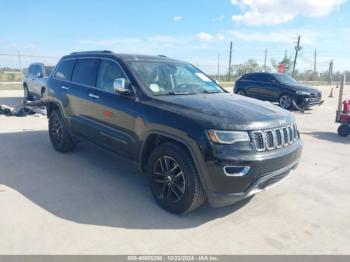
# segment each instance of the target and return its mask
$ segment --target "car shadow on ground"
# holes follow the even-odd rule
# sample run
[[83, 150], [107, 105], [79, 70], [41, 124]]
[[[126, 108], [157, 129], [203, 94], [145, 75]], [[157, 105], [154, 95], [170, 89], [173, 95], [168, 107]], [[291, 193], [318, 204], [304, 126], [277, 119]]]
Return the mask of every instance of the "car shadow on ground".
[[205, 223], [228, 215], [238, 210], [248, 203], [249, 199], [232, 206], [221, 208], [211, 208], [206, 204], [198, 210], [181, 216], [170, 214], [160, 208], [154, 201], [148, 188], [146, 177], [141, 173], [136, 165], [110, 152], [88, 143], [80, 143], [74, 152], [67, 154], [61, 154], [54, 151], [51, 145], [46, 131], [29, 131], [17, 133], [0, 133], [0, 183], [12, 188], [43, 209], [61, 218], [79, 223], [134, 229], [172, 229], [193, 228]]
[[301, 132], [301, 134], [305, 135], [309, 135], [315, 138], [322, 140], [338, 143], [345, 144], [350, 144], [350, 137], [342, 137], [338, 135], [336, 129], [335, 132]]

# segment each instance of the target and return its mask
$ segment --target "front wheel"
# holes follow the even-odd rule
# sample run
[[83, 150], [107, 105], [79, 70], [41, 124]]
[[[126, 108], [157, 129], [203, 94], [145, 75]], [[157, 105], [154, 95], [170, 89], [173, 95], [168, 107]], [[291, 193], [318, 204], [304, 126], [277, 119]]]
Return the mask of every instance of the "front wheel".
[[344, 124], [343, 124], [339, 126], [338, 131], [339, 136], [346, 137], [350, 134], [350, 127], [348, 125]]
[[279, 103], [280, 107], [281, 107], [288, 110], [289, 108], [290, 110], [293, 106], [293, 102], [292, 97], [287, 94], [282, 95], [279, 99]]
[[49, 121], [49, 134], [51, 142], [56, 151], [63, 153], [65, 153], [69, 152], [73, 150], [76, 144], [68, 132], [66, 124], [59, 110], [55, 110], [50, 114]]
[[189, 212], [201, 206], [205, 200], [205, 193], [200, 181], [199, 175], [191, 157], [186, 151], [176, 144], [172, 143], [167, 143], [159, 146], [153, 151], [148, 162], [148, 179], [151, 191], [155, 199], [160, 206], [171, 213], [179, 214]]

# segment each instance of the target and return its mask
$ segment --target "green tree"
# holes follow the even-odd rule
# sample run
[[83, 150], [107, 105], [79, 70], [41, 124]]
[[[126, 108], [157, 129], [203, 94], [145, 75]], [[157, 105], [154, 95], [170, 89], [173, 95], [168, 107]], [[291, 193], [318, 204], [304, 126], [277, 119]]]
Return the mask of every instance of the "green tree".
[[253, 59], [250, 59], [243, 64], [239, 64], [233, 65], [231, 69], [233, 74], [235, 77], [239, 77], [243, 75], [248, 73], [255, 72], [263, 71], [263, 67], [257, 63], [257, 61]]

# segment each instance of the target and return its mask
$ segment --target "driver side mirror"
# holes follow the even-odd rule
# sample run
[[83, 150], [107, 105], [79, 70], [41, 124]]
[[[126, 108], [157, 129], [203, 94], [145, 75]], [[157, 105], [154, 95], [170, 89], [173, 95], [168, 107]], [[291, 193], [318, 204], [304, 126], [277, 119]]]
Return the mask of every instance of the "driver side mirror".
[[127, 79], [123, 78], [117, 78], [119, 79], [115, 79], [113, 83], [114, 92], [119, 94], [126, 95], [132, 95], [135, 93], [130, 89], [131, 85], [131, 84]]

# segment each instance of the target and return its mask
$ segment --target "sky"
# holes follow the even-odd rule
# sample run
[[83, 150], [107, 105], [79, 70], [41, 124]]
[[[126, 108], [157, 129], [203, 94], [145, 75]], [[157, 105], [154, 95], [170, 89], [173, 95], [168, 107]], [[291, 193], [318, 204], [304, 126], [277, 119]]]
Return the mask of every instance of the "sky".
[[[218, 69], [218, 61], [220, 56], [220, 72], [226, 72], [228, 64], [229, 42], [233, 42], [232, 64], [242, 63], [251, 58], [262, 64], [264, 63], [264, 53], [267, 48], [267, 65], [273, 59], [280, 61], [287, 51], [288, 56], [294, 57], [294, 48], [299, 34], [301, 38], [301, 50], [297, 66], [299, 70], [313, 69], [314, 50], [317, 49], [317, 69], [321, 71], [328, 70], [329, 60], [334, 59], [334, 71], [350, 70], [350, 49], [348, 48], [350, 40], [350, 1], [344, 0], [171, 0], [108, 0], [90, 1], [86, 0], [34, 1], [2, 1], [0, 12], [1, 33], [0, 38], [0, 54], [22, 54], [21, 61], [23, 67], [32, 62], [42, 61], [50, 63], [56, 62], [59, 57], [74, 51], [93, 50], [110, 50], [121, 53], [131, 53], [161, 55], [189, 61], [209, 73], [216, 73]], [[0, 66], [18, 66], [18, 57], [0, 55]], [[49, 56], [47, 57], [26, 57], [25, 55]]]

